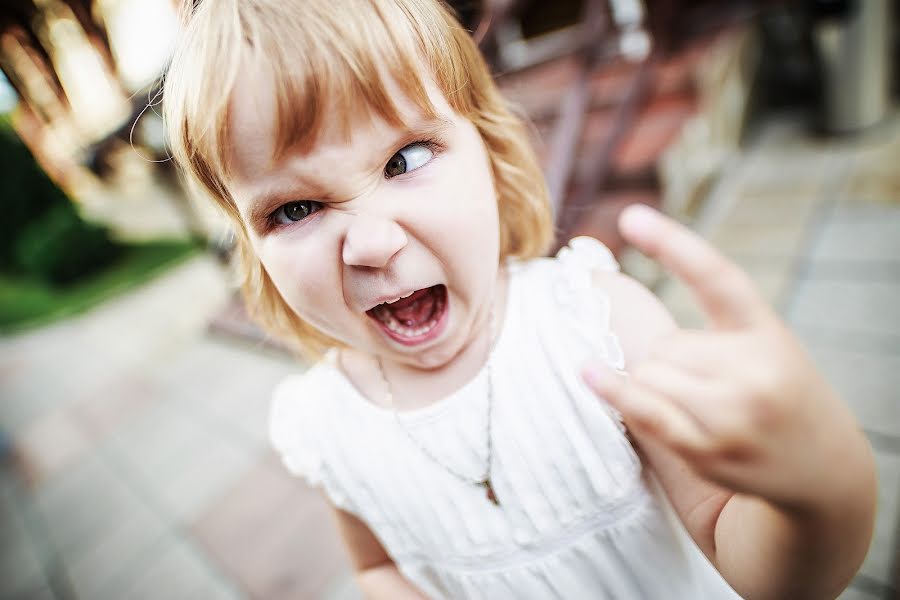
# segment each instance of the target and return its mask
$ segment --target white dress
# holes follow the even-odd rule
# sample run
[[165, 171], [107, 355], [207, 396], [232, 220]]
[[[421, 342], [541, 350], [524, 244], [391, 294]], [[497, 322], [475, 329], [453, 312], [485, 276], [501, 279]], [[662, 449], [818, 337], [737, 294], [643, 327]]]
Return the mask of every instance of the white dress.
[[485, 466], [488, 373], [486, 368], [452, 395], [424, 408], [400, 413], [400, 421], [417, 444], [399, 427], [393, 413], [366, 400], [335, 367], [333, 355], [301, 375], [289, 377], [276, 388], [271, 413], [271, 439], [289, 471], [324, 489], [333, 504], [363, 519], [407, 578], [431, 598], [538, 599], [738, 598], [684, 531], [658, 487], [648, 479], [614, 411], [595, 396], [580, 380], [579, 369], [588, 359], [600, 357], [619, 370], [625, 365], [617, 340], [609, 330], [610, 298], [591, 284], [591, 270], [614, 270], [619, 267], [607, 249], [591, 238], [577, 238], [555, 258], [511, 263], [507, 308], [490, 360], [493, 386], [493, 485], [501, 506], [488, 502], [484, 490], [453, 476], [422, 451], [421, 444], [446, 465], [477, 479]]

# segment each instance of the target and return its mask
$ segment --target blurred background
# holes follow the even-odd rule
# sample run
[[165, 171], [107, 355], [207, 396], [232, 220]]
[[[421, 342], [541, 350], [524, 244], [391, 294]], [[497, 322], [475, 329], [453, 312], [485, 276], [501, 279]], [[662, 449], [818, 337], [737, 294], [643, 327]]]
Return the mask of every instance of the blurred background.
[[[266, 412], [270, 390], [281, 377], [305, 367], [249, 323], [231, 284], [229, 232], [217, 215], [189, 200], [165, 147], [158, 86], [178, 31], [177, 0], [4, 0], [0, 10], [0, 194], [5, 207], [0, 238], [0, 598], [359, 598], [348, 563], [319, 494], [288, 476], [267, 445]], [[502, 89], [528, 115], [551, 192], [560, 243], [579, 233], [594, 235], [616, 250], [625, 269], [654, 289], [685, 327], [703, 322], [685, 289], [623, 245], [614, 228], [615, 217], [628, 203], [649, 203], [689, 224], [749, 272], [853, 409], [874, 446], [880, 480], [878, 525], [866, 563], [842, 599], [900, 598], [900, 116], [896, 110], [899, 7], [890, 0], [825, 1], [575, 0], [472, 0], [452, 3], [486, 55]]]

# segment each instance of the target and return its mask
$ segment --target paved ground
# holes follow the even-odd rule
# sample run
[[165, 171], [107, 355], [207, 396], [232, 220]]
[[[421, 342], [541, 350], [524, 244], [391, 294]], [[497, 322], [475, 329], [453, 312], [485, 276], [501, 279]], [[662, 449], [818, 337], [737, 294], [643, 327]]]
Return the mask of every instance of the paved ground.
[[[228, 299], [227, 279], [213, 261], [203, 258], [188, 263], [145, 287], [81, 317], [29, 334], [0, 340], [0, 422], [10, 448], [0, 476], [0, 598], [115, 599], [130, 598], [358, 598], [331, 524], [317, 495], [283, 473], [265, 441], [265, 414], [269, 390], [285, 374], [300, 368], [284, 355], [208, 333], [206, 322]], [[796, 121], [786, 117], [767, 124], [714, 190], [697, 227], [749, 270], [801, 337], [822, 369], [852, 406], [875, 447], [881, 483], [878, 528], [864, 568], [843, 599], [896, 598], [900, 502], [900, 180], [900, 118], [860, 138], [824, 141], [810, 138]], [[695, 325], [698, 317], [683, 289], [665, 282], [658, 287], [661, 296], [685, 325]], [[636, 259], [625, 262], [643, 272]]]

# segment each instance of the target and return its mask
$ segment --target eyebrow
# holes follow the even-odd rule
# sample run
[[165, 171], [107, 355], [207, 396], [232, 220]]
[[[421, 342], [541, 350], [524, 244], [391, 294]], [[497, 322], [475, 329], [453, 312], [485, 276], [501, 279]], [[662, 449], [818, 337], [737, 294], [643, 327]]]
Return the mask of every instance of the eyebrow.
[[[326, 201], [330, 199], [330, 194], [324, 191], [325, 187], [320, 179], [308, 174], [294, 173], [290, 181], [278, 181], [264, 186], [253, 194], [249, 200], [248, 223], [253, 226], [264, 223], [273, 210], [287, 202], [303, 200], [317, 200]], [[453, 122], [441, 116], [424, 122], [416, 123], [403, 129], [380, 149], [374, 152], [375, 160], [385, 161], [398, 150], [422, 138], [439, 137], [445, 136], [453, 126]], [[304, 197], [298, 197], [298, 190], [304, 190]], [[307, 191], [315, 192], [310, 195]]]

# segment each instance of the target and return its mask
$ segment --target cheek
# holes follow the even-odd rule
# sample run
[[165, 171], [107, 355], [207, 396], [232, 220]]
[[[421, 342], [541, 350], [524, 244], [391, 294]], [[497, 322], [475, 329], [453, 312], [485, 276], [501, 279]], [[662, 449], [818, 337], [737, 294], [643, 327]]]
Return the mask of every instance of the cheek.
[[453, 164], [443, 166], [440, 184], [433, 197], [435, 210], [445, 222], [470, 227], [495, 229], [498, 220], [496, 194], [487, 157], [481, 147], [472, 143]]
[[499, 220], [496, 193], [486, 156], [481, 153], [474, 153], [466, 171], [467, 176], [458, 178], [458, 184], [461, 188], [456, 195], [460, 203], [460, 209], [458, 217], [478, 240], [482, 245], [495, 243], [499, 246]]
[[431, 220], [436, 238], [433, 242], [442, 255], [453, 258], [447, 262], [454, 279], [482, 283], [490, 280], [499, 262], [499, 220], [495, 190], [485, 158], [484, 164], [480, 163], [478, 152], [473, 157], [458, 166], [456, 172], [447, 174], [445, 183], [433, 197], [434, 216]]
[[473, 263], [485, 262], [486, 257], [499, 252], [498, 218], [495, 198], [489, 181], [475, 181], [471, 178], [457, 177], [440, 186], [430, 194], [427, 202], [430, 209], [420, 218], [427, 219], [427, 228], [417, 233], [427, 236], [426, 242], [439, 253], [467, 263], [459, 267], [471, 268]]
[[272, 238], [261, 243], [257, 248], [258, 255], [270, 278], [287, 304], [303, 319], [314, 324], [327, 314], [327, 307], [336, 307], [335, 290], [339, 291], [338, 274], [333, 261], [325, 260], [321, 248], [314, 252], [309, 249], [313, 246], [312, 240], [295, 241], [289, 233], [276, 238]]

